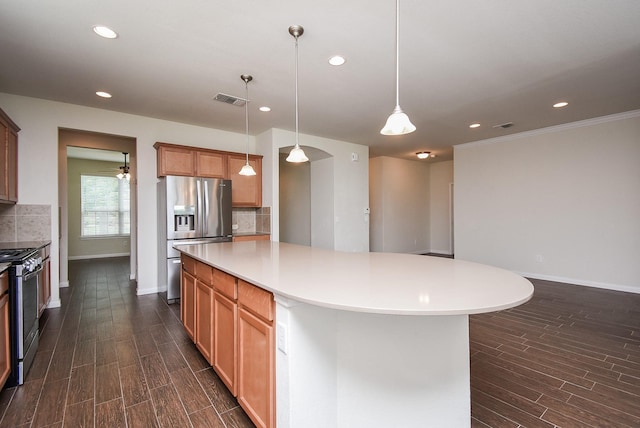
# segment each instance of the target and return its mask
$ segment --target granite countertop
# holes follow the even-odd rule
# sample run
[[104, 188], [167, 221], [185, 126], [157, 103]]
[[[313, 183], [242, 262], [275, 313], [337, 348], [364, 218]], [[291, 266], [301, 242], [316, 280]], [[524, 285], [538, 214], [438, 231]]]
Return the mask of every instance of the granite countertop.
[[1, 273], [7, 270], [11, 265], [11, 263], [0, 263], [0, 273]]
[[270, 235], [270, 233], [256, 232], [241, 232], [239, 233], [233, 233], [233, 234], [234, 237], [239, 236], [237, 237], [246, 236], [257, 236]]
[[285, 298], [318, 306], [355, 312], [408, 315], [454, 315], [492, 312], [517, 306], [529, 300], [533, 293], [533, 286], [528, 280], [514, 273], [494, 267], [461, 260], [408, 254], [388, 253], [349, 253], [269, 241], [243, 242], [178, 246], [179, 251]]
[[40, 240], [36, 241], [18, 241], [0, 242], [0, 250], [15, 249], [21, 249], [34, 248], [39, 249], [51, 244], [51, 240]]

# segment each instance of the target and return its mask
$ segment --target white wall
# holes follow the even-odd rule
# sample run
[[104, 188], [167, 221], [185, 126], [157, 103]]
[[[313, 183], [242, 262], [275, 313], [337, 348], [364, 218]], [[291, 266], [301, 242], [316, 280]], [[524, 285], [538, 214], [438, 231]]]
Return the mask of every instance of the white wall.
[[640, 292], [640, 110], [629, 113], [467, 144], [455, 147], [455, 257], [502, 267], [532, 277], [621, 290]]
[[[339, 251], [356, 252], [369, 252], [369, 230], [368, 215], [364, 215], [364, 209], [368, 207], [369, 202], [368, 187], [368, 146], [360, 145], [303, 134], [299, 134], [300, 145], [304, 147], [313, 147], [328, 153], [333, 159], [333, 172], [334, 192], [333, 196], [334, 210], [334, 249]], [[263, 181], [263, 205], [272, 207], [272, 219], [279, 218], [279, 205], [277, 189], [279, 189], [279, 148], [293, 146], [295, 142], [295, 136], [293, 132], [277, 129], [272, 129], [257, 137], [257, 153], [263, 155], [263, 174], [269, 170], [272, 174], [270, 178]], [[274, 220], [271, 235], [273, 241], [279, 241], [279, 227], [278, 222]], [[352, 161], [352, 152], [357, 155], [359, 161]]]
[[279, 200], [280, 204], [279, 227], [280, 233], [279, 238], [280, 242], [311, 246], [311, 195], [310, 191], [311, 181], [311, 167], [309, 163], [296, 164], [284, 161], [286, 156], [281, 154], [279, 164], [280, 171], [279, 190]]
[[451, 237], [451, 232], [452, 226], [451, 221], [452, 215], [451, 211], [450, 186], [453, 182], [453, 161], [444, 161], [430, 164], [430, 177], [429, 181], [430, 195], [430, 251], [434, 253], [453, 255], [453, 243]]
[[[110, 111], [0, 93], [0, 106], [21, 128], [19, 135], [19, 200], [21, 204], [47, 204], [58, 207], [58, 128], [78, 129], [131, 137], [136, 139], [138, 202], [138, 239], [137, 266], [138, 294], [157, 292], [157, 253], [156, 174], [156, 152], [152, 145], [157, 141], [239, 152], [245, 151], [246, 135]], [[52, 300], [59, 300], [59, 257], [58, 228], [58, 210], [52, 207], [51, 235], [53, 239], [51, 251], [52, 263]], [[250, 152], [255, 149], [254, 139], [250, 138]]]
[[430, 200], [430, 168], [429, 164], [416, 161], [410, 161], [387, 157], [378, 157], [370, 160], [370, 173], [372, 178], [370, 189], [372, 204], [371, 218], [372, 224], [371, 250], [381, 252], [426, 253], [430, 251]]
[[334, 176], [333, 165], [333, 158], [327, 158], [311, 162], [310, 168], [311, 174], [311, 246], [317, 248], [334, 249], [334, 197], [335, 189], [333, 180], [327, 179]]

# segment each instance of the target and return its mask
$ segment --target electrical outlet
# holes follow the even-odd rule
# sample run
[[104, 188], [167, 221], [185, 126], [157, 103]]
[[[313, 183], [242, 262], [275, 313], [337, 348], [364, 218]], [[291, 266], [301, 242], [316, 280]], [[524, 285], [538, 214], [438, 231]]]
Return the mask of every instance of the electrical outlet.
[[277, 322], [277, 347], [282, 353], [287, 354], [288, 350], [288, 339], [287, 334], [288, 336], [287, 326], [280, 322]]

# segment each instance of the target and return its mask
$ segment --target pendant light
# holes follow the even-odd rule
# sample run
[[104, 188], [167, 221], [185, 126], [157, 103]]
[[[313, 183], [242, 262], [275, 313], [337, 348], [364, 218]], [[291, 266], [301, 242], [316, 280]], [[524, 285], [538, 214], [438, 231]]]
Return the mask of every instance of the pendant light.
[[128, 182], [130, 179], [129, 167], [127, 164], [127, 157], [128, 153], [126, 152], [121, 152], [124, 156], [124, 165], [119, 167], [120, 171], [116, 176], [117, 178], [121, 180], [125, 177]]
[[406, 114], [401, 110], [399, 103], [399, 0], [396, 0], [396, 105], [392, 113], [387, 120], [385, 126], [380, 132], [382, 135], [401, 135], [410, 133], [416, 130], [416, 128], [411, 122]]
[[302, 149], [299, 145], [299, 128], [298, 124], [299, 120], [298, 105], [298, 38], [303, 34], [304, 30], [302, 26], [297, 25], [289, 26], [289, 33], [295, 38], [295, 145], [286, 159], [286, 161], [294, 163], [301, 163], [309, 161], [309, 160]]
[[249, 98], [248, 87], [248, 83], [253, 79], [251, 75], [244, 74], [240, 76], [245, 83], [245, 113], [246, 135], [246, 162], [244, 166], [240, 169], [239, 175], [248, 176], [252, 176], [256, 175], [256, 173], [252, 166], [249, 163], [248, 154], [249, 148], [249, 121], [248, 108]]

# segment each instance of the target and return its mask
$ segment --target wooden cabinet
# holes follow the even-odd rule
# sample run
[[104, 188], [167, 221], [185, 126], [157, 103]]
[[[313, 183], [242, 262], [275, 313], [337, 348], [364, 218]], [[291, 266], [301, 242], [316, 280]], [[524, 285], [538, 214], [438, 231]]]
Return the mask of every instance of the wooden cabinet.
[[234, 396], [236, 395], [237, 362], [237, 279], [233, 276], [214, 268], [213, 274], [214, 296], [214, 362], [213, 366], [215, 370]]
[[18, 199], [18, 133], [20, 129], [6, 114], [1, 108], [0, 111], [0, 202], [9, 203], [16, 203]]
[[238, 389], [237, 400], [257, 427], [275, 427], [275, 353], [273, 321], [275, 312], [275, 304], [271, 293], [247, 283], [242, 280], [238, 280]]
[[195, 162], [196, 161], [194, 152], [190, 148], [180, 146], [157, 143], [153, 146], [157, 149], [157, 172], [158, 176], [176, 175], [179, 176], [195, 176], [196, 167]]
[[157, 142], [154, 146], [157, 151], [157, 177], [170, 175], [232, 179], [232, 207], [260, 207], [262, 203], [262, 156], [254, 155], [249, 155], [249, 162], [256, 172], [256, 176], [242, 176], [238, 173], [246, 162], [246, 155], [238, 153], [221, 151]]
[[233, 236], [232, 240], [233, 242], [252, 241], [270, 240], [270, 235], [268, 234], [261, 234], [259, 235], [247, 235]]
[[207, 361], [211, 364], [213, 361], [213, 342], [214, 336], [213, 325], [214, 293], [210, 283], [208, 284], [196, 278], [196, 295], [195, 300], [196, 304], [195, 315], [195, 344]]
[[196, 324], [195, 315], [195, 290], [196, 286], [195, 271], [195, 260], [189, 257], [181, 256], [182, 262], [180, 311], [183, 324], [187, 333], [192, 340], [195, 338], [195, 328]]
[[195, 151], [196, 161], [196, 167], [195, 176], [213, 178], [227, 178], [227, 160], [225, 154], [207, 151]]
[[262, 156], [249, 155], [249, 162], [256, 172], [256, 176], [243, 176], [238, 173], [246, 163], [246, 155], [228, 155], [228, 169], [229, 177], [232, 181], [232, 203], [234, 207], [262, 207], [262, 170], [261, 170]]
[[9, 272], [6, 270], [0, 274], [0, 389], [4, 385], [10, 374], [11, 370], [11, 346], [10, 325], [9, 310], [10, 310], [8, 289], [9, 287]]
[[38, 274], [38, 318], [47, 307], [50, 299], [51, 284], [50, 265], [50, 259], [49, 254], [50, 247], [46, 245], [42, 264], [44, 269]]
[[259, 427], [275, 427], [275, 335], [274, 330], [275, 304], [273, 294], [224, 272], [209, 266], [183, 254], [182, 259], [182, 282], [181, 317], [188, 333], [204, 356], [252, 420]]

